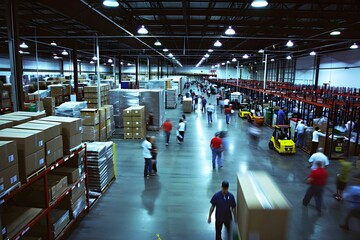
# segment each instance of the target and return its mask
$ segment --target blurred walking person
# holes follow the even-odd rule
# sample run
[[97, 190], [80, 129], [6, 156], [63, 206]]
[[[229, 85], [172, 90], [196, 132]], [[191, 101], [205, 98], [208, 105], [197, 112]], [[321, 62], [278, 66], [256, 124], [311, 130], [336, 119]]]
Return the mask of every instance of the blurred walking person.
[[172, 130], [172, 126], [173, 127], [171, 122], [170, 119], [166, 119], [166, 120], [163, 124], [163, 129], [165, 133], [165, 141], [167, 143], [165, 143], [167, 147], [169, 145], [170, 135]]
[[209, 103], [206, 109], [207, 110], [208, 122], [208, 123], [212, 123], [212, 120], [213, 122], [212, 116], [215, 111], [215, 106], [210, 103]]
[[222, 168], [222, 150], [223, 152], [222, 140], [219, 136], [220, 134], [221, 133], [217, 132], [210, 142], [210, 147], [212, 151], [212, 166], [214, 170], [216, 165], [215, 161], [217, 160], [217, 165], [219, 169]]
[[179, 144], [184, 141], [185, 130], [186, 126], [183, 118], [182, 117], [179, 121], [179, 124], [177, 130], [178, 131], [177, 138], [177, 143]]

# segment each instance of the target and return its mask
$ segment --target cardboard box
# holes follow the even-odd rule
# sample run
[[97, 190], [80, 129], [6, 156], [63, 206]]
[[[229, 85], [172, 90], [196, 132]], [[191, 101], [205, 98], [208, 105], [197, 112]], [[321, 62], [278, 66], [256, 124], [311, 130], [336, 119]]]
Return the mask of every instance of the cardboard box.
[[133, 132], [133, 138], [139, 139], [144, 137], [144, 134], [143, 133]]
[[55, 98], [49, 97], [43, 99], [43, 105], [47, 116], [50, 116], [55, 115]]
[[53, 126], [57, 126], [58, 127], [60, 131], [60, 135], [62, 135], [62, 123], [60, 122], [53, 122], [47, 121], [37, 120], [33, 120], [28, 123], [36, 124], [47, 125]]
[[10, 188], [15, 185], [19, 182], [19, 175], [18, 164], [14, 164], [7, 168], [0, 171], [0, 195], [5, 192]]
[[95, 132], [99, 132], [100, 128], [99, 129], [99, 124], [98, 124], [94, 126], [83, 126], [83, 134], [91, 134]]
[[79, 170], [79, 176], [82, 176], [84, 171], [84, 167], [85, 153], [85, 149], [83, 149], [76, 155], [72, 158], [67, 161], [62, 165], [65, 167], [70, 167], [77, 168], [81, 167], [82, 169]]
[[133, 132], [133, 128], [131, 127], [124, 127], [124, 132], [127, 133], [132, 133]]
[[131, 117], [132, 115], [131, 106], [130, 108], [124, 109], [123, 112], [123, 117]]
[[13, 126], [13, 122], [12, 121], [0, 120], [0, 130], [3, 129], [7, 128], [11, 128]]
[[36, 130], [43, 131], [44, 135], [44, 142], [47, 142], [52, 139], [60, 135], [60, 126], [45, 124], [45, 125], [28, 122], [29, 123], [22, 124], [15, 126], [14, 127], [14, 128], [25, 129]]
[[15, 141], [17, 146], [18, 154], [19, 161], [25, 157], [33, 153], [44, 149], [44, 139], [43, 132], [35, 130], [29, 130], [21, 129], [10, 128], [6, 129], [0, 130], [0, 140], [13, 140]]
[[106, 109], [104, 107], [100, 107], [102, 108], [99, 108], [99, 117], [100, 123], [106, 122]]
[[0, 115], [0, 120], [4, 120], [13, 122], [13, 126], [28, 122], [29, 121], [31, 120], [31, 117], [21, 116], [19, 116], [6, 114], [4, 115]]
[[136, 116], [132, 116], [131, 119], [131, 121], [136, 122], [145, 122], [145, 118], [143, 117]]
[[77, 184], [73, 190], [69, 192], [69, 193], [57, 206], [57, 208], [70, 210], [71, 208], [77, 201], [80, 197], [86, 194], [85, 181], [81, 181], [83, 182]]
[[101, 133], [97, 132], [92, 132], [94, 133], [82, 133], [82, 141], [84, 142], [99, 141], [99, 134]]
[[[53, 174], [53, 172], [52, 172], [47, 176], [48, 178], [49, 198], [51, 201], [57, 199], [61, 194], [65, 192], [65, 191], [68, 187], [68, 183], [67, 176], [64, 176]], [[39, 186], [42, 187], [43, 187], [43, 185]]]
[[82, 134], [81, 133], [68, 137], [63, 136], [63, 141], [64, 153], [65, 153], [70, 150], [78, 146], [82, 143]]
[[271, 240], [275, 239], [279, 240], [283, 240], [287, 239], [287, 233], [291, 207], [284, 196], [268, 174], [260, 171], [258, 172], [249, 172], [239, 175], [237, 179], [237, 206], [238, 228], [241, 239], [249, 239], [254, 235], [258, 236], [258, 239], [267, 240]]
[[6, 228], [8, 237], [11, 239], [33, 219], [44, 209], [38, 208], [19, 207], [17, 206], [9, 206], [4, 209], [3, 218], [3, 223]]
[[41, 118], [46, 117], [46, 113], [45, 111], [37, 112], [18, 111], [16, 112], [10, 113], [13, 115], [19, 116], [23, 116], [32, 118], [32, 120], [36, 120]]
[[21, 182], [25, 183], [27, 180], [28, 176], [37, 171], [42, 167], [45, 165], [45, 153], [44, 149], [42, 149], [38, 151], [29, 155], [24, 158], [19, 158], [19, 174]]
[[125, 128], [126, 127], [132, 127], [133, 126], [133, 122], [129, 121], [125, 121], [123, 123]]
[[[14, 141], [0, 141], [0, 171], [1, 171], [13, 165], [18, 164], [18, 159], [16, 142]], [[0, 176], [1, 178], [1, 174]]]
[[124, 133], [124, 138], [131, 139], [129, 138], [133, 138], [133, 134], [129, 132], [125, 132], [127, 133]]
[[100, 141], [106, 141], [107, 140], [106, 135], [107, 137], [107, 131], [106, 127], [105, 127], [101, 129], [100, 134]]
[[123, 119], [124, 122], [132, 122], [132, 117], [128, 116], [124, 116]]
[[46, 165], [48, 166], [55, 162], [57, 160], [63, 157], [63, 138], [61, 135], [54, 138], [47, 142], [45, 144]]
[[102, 106], [105, 108], [105, 117], [106, 119], [110, 119], [110, 118], [113, 114], [113, 105], [106, 105]]
[[145, 114], [145, 107], [143, 106], [134, 106], [133, 108], [132, 106], [131, 112], [132, 110], [131, 116], [136, 116], [143, 117]]
[[78, 168], [70, 167], [64, 167], [62, 166], [57, 168], [50, 174], [56, 175], [67, 176], [68, 184], [72, 184], [79, 180], [80, 179], [79, 170]]
[[141, 127], [147, 125], [145, 123], [140, 121], [141, 122], [135, 121], [133, 123], [132, 121], [132, 126], [135, 127]]
[[76, 135], [82, 132], [82, 129], [81, 118], [62, 117], [56, 116], [49, 116], [47, 117], [39, 119], [42, 121], [59, 122], [63, 123], [62, 124], [62, 134], [64, 138], [71, 136]]
[[89, 108], [85, 108], [87, 109], [82, 109], [81, 111], [82, 125], [93, 126], [99, 124], [99, 110], [97, 109]]
[[11, 99], [2, 99], [1, 104], [2, 108], [10, 108], [12, 105]]

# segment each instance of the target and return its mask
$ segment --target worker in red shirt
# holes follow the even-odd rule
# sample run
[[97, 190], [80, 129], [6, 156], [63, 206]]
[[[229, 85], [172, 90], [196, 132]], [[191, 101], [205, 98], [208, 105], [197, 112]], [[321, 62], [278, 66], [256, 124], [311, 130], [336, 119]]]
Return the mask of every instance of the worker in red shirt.
[[321, 215], [322, 203], [322, 198], [324, 187], [326, 184], [328, 176], [328, 173], [322, 165], [322, 162], [316, 162], [316, 169], [312, 170], [308, 178], [307, 179], [307, 183], [310, 184], [310, 185], [303, 199], [303, 204], [306, 208], [309, 203], [312, 197], [316, 198], [315, 199], [316, 207], [319, 215]]
[[217, 158], [217, 162], [218, 168], [222, 168], [222, 150], [223, 152], [222, 144], [222, 140], [219, 136], [219, 132], [217, 132], [213, 138], [212, 138], [210, 143], [210, 147], [212, 151], [212, 166], [214, 170], [215, 168], [215, 161]]
[[170, 120], [171, 119], [166, 119], [166, 120], [163, 124], [163, 129], [165, 133], [165, 136], [166, 146], [170, 145], [169, 144], [170, 135], [172, 128], [172, 124]]
[[229, 124], [230, 118], [232, 113], [232, 109], [231, 105], [227, 106], [225, 109], [226, 123], [227, 124]]

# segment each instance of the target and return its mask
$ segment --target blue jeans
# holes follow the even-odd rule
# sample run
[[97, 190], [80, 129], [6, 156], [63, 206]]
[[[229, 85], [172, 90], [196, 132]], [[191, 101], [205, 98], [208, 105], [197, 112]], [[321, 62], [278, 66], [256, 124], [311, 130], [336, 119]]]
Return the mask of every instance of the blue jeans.
[[212, 151], [212, 165], [214, 169], [216, 165], [215, 164], [215, 159], [217, 159], [217, 163], [218, 167], [222, 167], [222, 152], [220, 148], [213, 148]]
[[165, 132], [166, 137], [165, 141], [166, 139], [166, 143], [169, 143], [170, 136], [170, 132]]
[[230, 118], [230, 114], [226, 114], [226, 124], [229, 124]]
[[297, 133], [296, 141], [296, 145], [299, 147], [303, 147], [304, 145], [304, 138], [305, 134], [303, 133]]
[[212, 112], [207, 112], [208, 116], [208, 122], [210, 123], [211, 122], [212, 124]]
[[145, 177], [151, 174], [152, 172], [152, 158], [143, 158], [145, 159], [144, 172], [144, 177]]
[[317, 212], [321, 212], [322, 207], [322, 203], [323, 187], [324, 186], [310, 185], [303, 199], [303, 205], [306, 206], [308, 205], [312, 197], [314, 197], [315, 201], [316, 209], [319, 211]]

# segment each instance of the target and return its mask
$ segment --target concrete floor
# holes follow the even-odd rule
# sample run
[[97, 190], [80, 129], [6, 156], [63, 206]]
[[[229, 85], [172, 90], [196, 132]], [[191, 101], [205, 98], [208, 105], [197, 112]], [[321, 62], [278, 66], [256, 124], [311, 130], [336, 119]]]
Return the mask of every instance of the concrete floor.
[[[224, 115], [217, 111], [212, 125], [208, 125], [206, 114], [199, 112], [187, 114], [187, 130], [185, 134], [185, 142], [180, 145], [175, 143], [175, 130], [172, 134], [170, 146], [165, 146], [163, 133], [150, 133], [158, 136], [159, 153], [158, 158], [158, 176], [144, 179], [143, 174], [144, 163], [140, 140], [113, 140], [117, 145], [117, 179], [81, 222], [79, 222], [68, 239], [80, 240], [85, 239], [100, 239], [113, 240], [126, 239], [133, 240], [158, 239], [156, 233], [163, 240], [204, 240], [215, 239], [214, 221], [209, 226], [207, 219], [211, 197], [220, 187], [222, 180], [227, 179], [230, 183], [229, 191], [236, 195], [236, 179], [237, 173], [253, 170], [263, 170], [270, 174], [288, 199], [292, 206], [292, 213], [290, 219], [287, 239], [294, 240], [314, 239], [318, 240], [341, 239], [360, 239], [360, 221], [355, 219], [351, 223], [351, 231], [347, 232], [338, 227], [345, 210], [345, 204], [338, 202], [332, 198], [332, 194], [335, 190], [335, 178], [338, 168], [336, 161], [331, 161], [329, 168], [330, 175], [328, 184], [324, 193], [324, 208], [322, 216], [318, 216], [314, 206], [314, 199], [307, 208], [302, 208], [302, 199], [308, 186], [303, 182], [309, 172], [306, 162], [309, 156], [300, 150], [294, 155], [280, 155], [274, 151], [269, 150], [267, 146], [272, 130], [265, 126], [261, 127], [262, 137], [258, 147], [254, 147], [249, 143], [248, 132], [249, 123], [245, 120], [235, 117], [230, 125], [226, 127]], [[209, 142], [215, 132], [221, 130], [229, 130], [229, 149], [224, 155], [224, 167], [219, 170], [213, 171], [211, 163], [211, 152], [209, 148]], [[176, 109], [166, 109], [166, 116], [176, 123], [181, 115], [181, 105]]]

